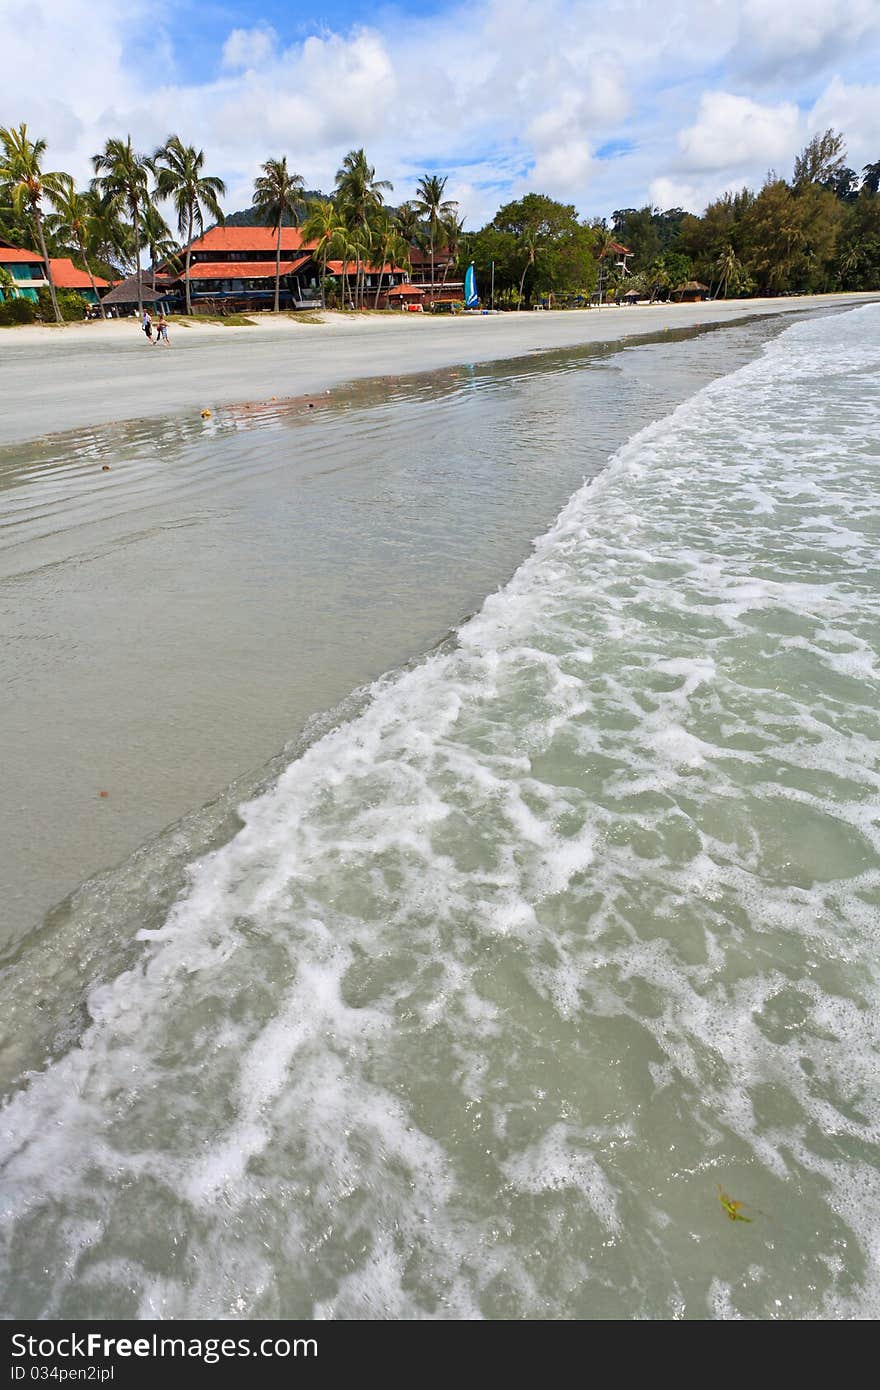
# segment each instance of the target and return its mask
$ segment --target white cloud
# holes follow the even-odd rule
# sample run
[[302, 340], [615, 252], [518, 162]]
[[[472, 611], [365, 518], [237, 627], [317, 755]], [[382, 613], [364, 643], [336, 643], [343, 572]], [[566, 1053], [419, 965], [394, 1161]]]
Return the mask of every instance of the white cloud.
[[[167, 0], [34, 0], [0, 4], [0, 50], [3, 60], [0, 124], [24, 121], [50, 141], [49, 162], [87, 179], [91, 155], [109, 135], [131, 133], [138, 148], [150, 150], [173, 130], [206, 150], [207, 166], [227, 180], [230, 208], [246, 202], [258, 167], [267, 157], [284, 153], [310, 186], [328, 189], [345, 150], [363, 144], [381, 176], [395, 181], [394, 200], [410, 196], [425, 169], [447, 173], [472, 227], [528, 187], [571, 201], [590, 216], [647, 201], [695, 205], [725, 188], [760, 179], [770, 164], [788, 173], [796, 150], [814, 130], [830, 124], [844, 128], [856, 167], [880, 156], [875, 79], [880, 0], [667, 0], [663, 6], [625, 0], [471, 0], [419, 18], [377, 8], [363, 13], [372, 23], [342, 33], [325, 30], [294, 42], [277, 19], [278, 35], [260, 19], [255, 0], [238, 0], [235, 26], [217, 36], [214, 53], [201, 41], [199, 58], [215, 68], [197, 79], [187, 75], [188, 50], [182, 41], [175, 52], [166, 26]], [[802, 89], [790, 74], [799, 64], [811, 69]], [[40, 53], [39, 82], [33, 79], [33, 53]]]
[[859, 172], [868, 163], [880, 159], [880, 85], [847, 84], [836, 75], [814, 105], [809, 115], [810, 132], [832, 127], [845, 133], [848, 143], [848, 163]]
[[232, 30], [223, 46], [221, 57], [221, 65], [227, 69], [236, 70], [253, 68], [264, 64], [272, 55], [275, 49], [277, 38], [274, 30], [267, 26], [258, 26], [250, 29], [237, 28]]
[[765, 75], [801, 73], [815, 70], [880, 31], [880, 6], [876, 0], [742, 0], [741, 35], [733, 57], [736, 65]]
[[703, 94], [695, 124], [679, 134], [683, 168], [692, 170], [749, 169], [761, 164], [765, 168], [788, 162], [796, 149], [801, 135], [802, 117], [798, 105], [788, 102], [773, 106], [762, 105], [748, 98], [714, 90]]

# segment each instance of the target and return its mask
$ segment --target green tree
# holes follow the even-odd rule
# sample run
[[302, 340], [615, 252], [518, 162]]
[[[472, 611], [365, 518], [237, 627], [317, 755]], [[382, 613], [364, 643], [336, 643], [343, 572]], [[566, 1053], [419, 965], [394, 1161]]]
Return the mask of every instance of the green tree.
[[716, 298], [719, 293], [726, 298], [730, 284], [737, 281], [741, 270], [740, 263], [732, 246], [729, 242], [719, 255], [715, 266], [718, 276], [718, 288], [716, 292]]
[[[163, 200], [170, 199], [176, 212], [178, 231], [186, 246], [185, 269], [186, 311], [191, 314], [190, 266], [191, 258], [191, 245], [195, 234], [201, 235], [204, 230], [204, 220], [206, 212], [215, 222], [223, 224], [224, 216], [218, 200], [226, 194], [226, 185], [218, 176], [210, 176], [204, 173], [205, 153], [192, 146], [185, 146], [177, 135], [171, 135], [154, 155], [157, 196]], [[155, 257], [153, 262], [155, 278]]]
[[286, 156], [279, 159], [269, 159], [262, 166], [262, 173], [254, 182], [254, 203], [265, 224], [276, 229], [276, 271], [274, 312], [278, 314], [280, 307], [280, 270], [282, 227], [286, 222], [293, 226], [297, 225], [299, 208], [304, 191], [304, 184], [301, 176], [288, 170]]
[[356, 283], [359, 302], [363, 301], [363, 260], [364, 248], [371, 238], [371, 224], [384, 204], [384, 192], [392, 191], [393, 185], [386, 180], [377, 180], [374, 166], [370, 165], [364, 149], [349, 151], [335, 177], [337, 202], [349, 230], [358, 233], [352, 237], [352, 242], [358, 249], [356, 263]]
[[464, 222], [454, 211], [442, 219], [440, 225], [441, 234], [447, 250], [447, 256], [443, 274], [442, 283], [445, 287], [450, 266], [454, 264], [458, 265], [461, 257], [464, 231]]
[[155, 172], [150, 158], [135, 152], [130, 134], [125, 142], [116, 138], [108, 139], [102, 152], [93, 156], [92, 162], [95, 172], [92, 188], [102, 199], [104, 207], [118, 213], [124, 208], [131, 218], [138, 293], [138, 313], [142, 314], [143, 308], [140, 250], [142, 242], [141, 223], [143, 212], [149, 202], [148, 177]]
[[845, 167], [846, 153], [844, 136], [830, 127], [822, 133], [816, 133], [795, 160], [793, 178], [795, 188], [810, 183], [823, 184], [838, 177]]
[[389, 263], [391, 267], [404, 265], [409, 261], [410, 247], [401, 235], [394, 221], [388, 219], [377, 229], [373, 245], [379, 268], [378, 282], [374, 299], [374, 308], [377, 308], [381, 290], [385, 264]]
[[315, 243], [315, 250], [321, 261], [321, 281], [322, 307], [326, 306], [325, 282], [327, 278], [327, 262], [333, 242], [343, 228], [342, 218], [334, 202], [328, 199], [316, 199], [307, 204], [305, 217], [302, 224], [302, 232], [305, 243]]
[[451, 200], [445, 200], [443, 195], [448, 181], [447, 177], [440, 178], [436, 175], [424, 175], [418, 182], [415, 206], [420, 216], [426, 219], [428, 224], [431, 267], [431, 283], [433, 288], [435, 277], [434, 260], [436, 233], [443, 219], [458, 211], [458, 204]]
[[352, 311], [356, 308], [355, 300], [348, 271], [348, 264], [355, 264], [359, 271], [362, 244], [356, 231], [342, 221], [332, 236], [329, 247], [330, 256], [341, 261], [341, 278], [342, 286], [341, 293], [342, 307], [345, 308], [345, 293], [347, 288]]
[[406, 201], [399, 207], [395, 216], [396, 225], [401, 236], [411, 245], [419, 245], [423, 235], [423, 227], [418, 210], [411, 201]]
[[96, 200], [93, 194], [77, 192], [73, 179], [65, 174], [63, 181], [53, 194], [52, 200], [54, 205], [53, 230], [70, 241], [89, 276], [91, 288], [103, 318], [107, 318], [106, 313], [96, 285], [89, 258], [89, 249], [97, 233], [98, 212]]
[[[160, 263], [176, 259], [176, 254], [180, 248], [172, 236], [168, 226], [155, 204], [151, 202], [144, 209], [142, 217], [142, 247], [147, 249], [150, 258], [151, 274], [151, 288], [155, 293], [157, 269]], [[187, 282], [187, 310], [190, 311], [189, 286]]]
[[48, 145], [42, 138], [32, 142], [27, 135], [27, 124], [23, 123], [17, 128], [0, 127], [0, 144], [2, 151], [0, 158], [0, 183], [7, 187], [10, 204], [16, 216], [30, 215], [37, 237], [41, 256], [45, 265], [52, 308], [57, 322], [64, 322], [58, 302], [45, 236], [43, 204], [44, 195], [52, 198], [62, 190], [63, 174], [43, 171], [41, 164]]

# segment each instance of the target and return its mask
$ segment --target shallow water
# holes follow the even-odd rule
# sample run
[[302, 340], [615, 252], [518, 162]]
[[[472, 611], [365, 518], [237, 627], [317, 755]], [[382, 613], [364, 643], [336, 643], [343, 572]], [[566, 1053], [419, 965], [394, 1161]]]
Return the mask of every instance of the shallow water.
[[314, 713], [330, 709], [357, 687], [435, 645], [511, 573], [584, 477], [594, 475], [626, 436], [756, 350], [775, 325], [756, 324], [623, 351], [542, 354], [513, 362], [355, 385], [312, 400], [252, 402], [202, 420], [197, 413], [55, 436], [0, 450], [0, 745], [4, 750], [4, 792], [0, 824], [0, 946], [17, 938], [65, 894], [278, 753]]
[[[514, 577], [432, 657], [384, 680], [242, 809], [239, 833], [196, 861], [169, 912], [160, 879], [198, 840], [193, 828], [96, 885], [55, 924], [56, 940], [140, 928], [76, 1010], [61, 1010], [69, 959], [53, 953], [51, 927], [22, 951], [10, 976], [9, 1044], [31, 1075], [10, 1099], [0, 1121], [9, 1314], [82, 1317], [796, 1317], [876, 1315], [878, 1246], [877, 933], [880, 902], [878, 513], [880, 309], [799, 324], [624, 446], [601, 477], [578, 491]], [[42, 1020], [23, 1007], [38, 961], [46, 965]], [[745, 1221], [728, 1221], [715, 1184], [744, 1206]], [[548, 408], [541, 429], [586, 430]]]

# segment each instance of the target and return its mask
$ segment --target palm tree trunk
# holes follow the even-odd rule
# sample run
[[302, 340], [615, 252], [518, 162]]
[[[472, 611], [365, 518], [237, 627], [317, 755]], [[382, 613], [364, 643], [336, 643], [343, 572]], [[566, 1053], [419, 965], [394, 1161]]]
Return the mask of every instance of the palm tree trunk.
[[140, 251], [139, 232], [140, 234], [139, 205], [136, 195], [131, 201], [133, 220], [136, 266], [136, 273], [138, 292], [138, 311], [139, 317], [143, 318], [143, 306]]
[[57, 324], [63, 323], [63, 318], [58, 305], [50, 261], [47, 250], [44, 233], [42, 215], [38, 207], [34, 206], [34, 216], [38, 232], [42, 257], [45, 264], [50, 296]]
[[517, 311], [520, 311], [522, 304], [524, 282], [529, 266], [529, 262], [527, 262], [521, 278], [519, 292], [519, 301], [517, 305]]
[[435, 274], [434, 261], [434, 222], [432, 216], [431, 223], [430, 250], [431, 270], [431, 290], [433, 295]]
[[374, 310], [378, 310], [378, 302], [381, 290], [382, 281], [384, 273], [384, 255], [381, 264], [380, 262], [378, 281], [374, 302]]
[[185, 270], [186, 312], [188, 317], [192, 317], [191, 290], [190, 280], [191, 258], [191, 249], [193, 226], [193, 212], [190, 206]]
[[280, 270], [282, 221], [279, 216], [277, 231], [276, 260], [276, 273], [275, 296], [274, 312], [278, 314], [280, 310]]
[[102, 318], [106, 319], [106, 313], [104, 309], [103, 304], [98, 294], [95, 282], [85, 250], [84, 245], [80, 242], [80, 252], [88, 275], [90, 280], [92, 290], [101, 313]]

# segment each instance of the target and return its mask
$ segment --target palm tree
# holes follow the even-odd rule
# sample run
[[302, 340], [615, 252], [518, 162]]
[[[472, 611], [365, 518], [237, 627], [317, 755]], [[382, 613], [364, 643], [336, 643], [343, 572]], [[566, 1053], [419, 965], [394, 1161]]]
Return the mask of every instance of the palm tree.
[[715, 268], [719, 274], [718, 288], [715, 298], [720, 293], [726, 298], [729, 285], [731, 280], [736, 278], [741, 268], [740, 263], [732, 246], [729, 242], [722, 250], [715, 264]]
[[177, 216], [178, 233], [186, 242], [185, 277], [187, 315], [191, 313], [190, 264], [192, 240], [196, 231], [200, 236], [204, 230], [204, 216], [206, 212], [218, 223], [225, 221], [218, 199], [226, 194], [226, 185], [218, 176], [208, 176], [203, 173], [205, 153], [192, 146], [185, 146], [177, 135], [171, 135], [153, 157], [156, 168], [156, 190], [159, 198], [172, 200]]
[[356, 238], [355, 234], [344, 223], [340, 224], [330, 241], [329, 250], [330, 255], [341, 260], [342, 264], [342, 305], [344, 309], [346, 287], [348, 288], [350, 307], [354, 310], [356, 306], [350, 282], [346, 273], [348, 264], [354, 262], [358, 267], [360, 263], [361, 244]]
[[450, 266], [458, 262], [461, 255], [464, 226], [464, 220], [458, 218], [457, 213], [452, 213], [443, 219], [440, 225], [448, 253], [447, 260], [444, 268], [442, 284], [445, 286]]
[[327, 273], [326, 268], [332, 242], [342, 228], [342, 220], [334, 202], [330, 200], [316, 199], [307, 204], [305, 220], [301, 223], [304, 243], [315, 243], [315, 252], [321, 257], [321, 296], [322, 308], [325, 307], [325, 298], [324, 283]]
[[420, 180], [417, 187], [416, 209], [422, 217], [427, 218], [429, 226], [432, 288], [434, 283], [434, 255], [436, 231], [441, 219], [457, 211], [458, 205], [455, 201], [442, 199], [448, 177], [441, 178], [435, 175], [425, 175]]
[[18, 128], [0, 127], [0, 143], [2, 150], [0, 157], [0, 184], [6, 185], [15, 217], [30, 216], [36, 232], [41, 256], [44, 262], [52, 306], [57, 323], [63, 322], [57, 299], [51, 265], [46, 245], [42, 201], [44, 194], [52, 198], [61, 186], [62, 174], [43, 172], [41, 162], [47, 147], [46, 140], [31, 141], [28, 136], [26, 123], [22, 123]]
[[0, 303], [17, 298], [18, 296], [18, 289], [14, 276], [4, 266], [0, 266]]
[[262, 173], [254, 182], [254, 205], [263, 218], [265, 224], [274, 227], [277, 233], [276, 258], [276, 275], [274, 313], [278, 313], [280, 306], [280, 267], [282, 226], [286, 219], [291, 226], [297, 225], [299, 208], [304, 192], [304, 184], [301, 176], [288, 170], [286, 156], [279, 159], [269, 159], [262, 166]]
[[[151, 268], [151, 288], [155, 292], [158, 265], [175, 257], [180, 248], [174, 239], [167, 224], [155, 204], [150, 202], [144, 210], [142, 232], [142, 245], [148, 250]], [[188, 313], [190, 308], [189, 297], [189, 284], [187, 280], [187, 307]]]
[[411, 246], [419, 243], [423, 231], [418, 210], [411, 201], [406, 201], [398, 208], [395, 219], [399, 233]]
[[75, 247], [88, 275], [95, 301], [100, 309], [102, 318], [106, 318], [106, 312], [97, 290], [89, 259], [88, 249], [95, 239], [97, 214], [96, 200], [92, 194], [77, 192], [74, 181], [70, 176], [64, 175], [62, 184], [51, 196], [56, 211], [52, 219], [52, 229], [57, 235], [66, 239]]
[[93, 189], [101, 196], [104, 208], [118, 212], [124, 208], [130, 216], [132, 221], [138, 293], [138, 312], [142, 315], [143, 308], [140, 254], [141, 244], [141, 221], [143, 213], [149, 202], [147, 177], [155, 172], [152, 160], [135, 152], [130, 134], [125, 142], [117, 138], [108, 139], [103, 152], [92, 157], [95, 176], [92, 182]]
[[409, 245], [400, 234], [394, 222], [389, 220], [377, 232], [374, 244], [378, 260], [379, 270], [378, 280], [373, 307], [377, 310], [384, 273], [384, 266], [387, 261], [393, 267], [405, 263], [408, 259], [410, 250]]
[[[384, 204], [384, 191], [392, 191], [393, 186], [388, 180], [376, 180], [375, 168], [368, 163], [364, 148], [348, 152], [336, 174], [337, 202], [345, 220], [351, 229], [358, 229], [360, 243], [368, 242], [371, 221]], [[361, 259], [358, 255], [356, 277], [361, 298]]]

